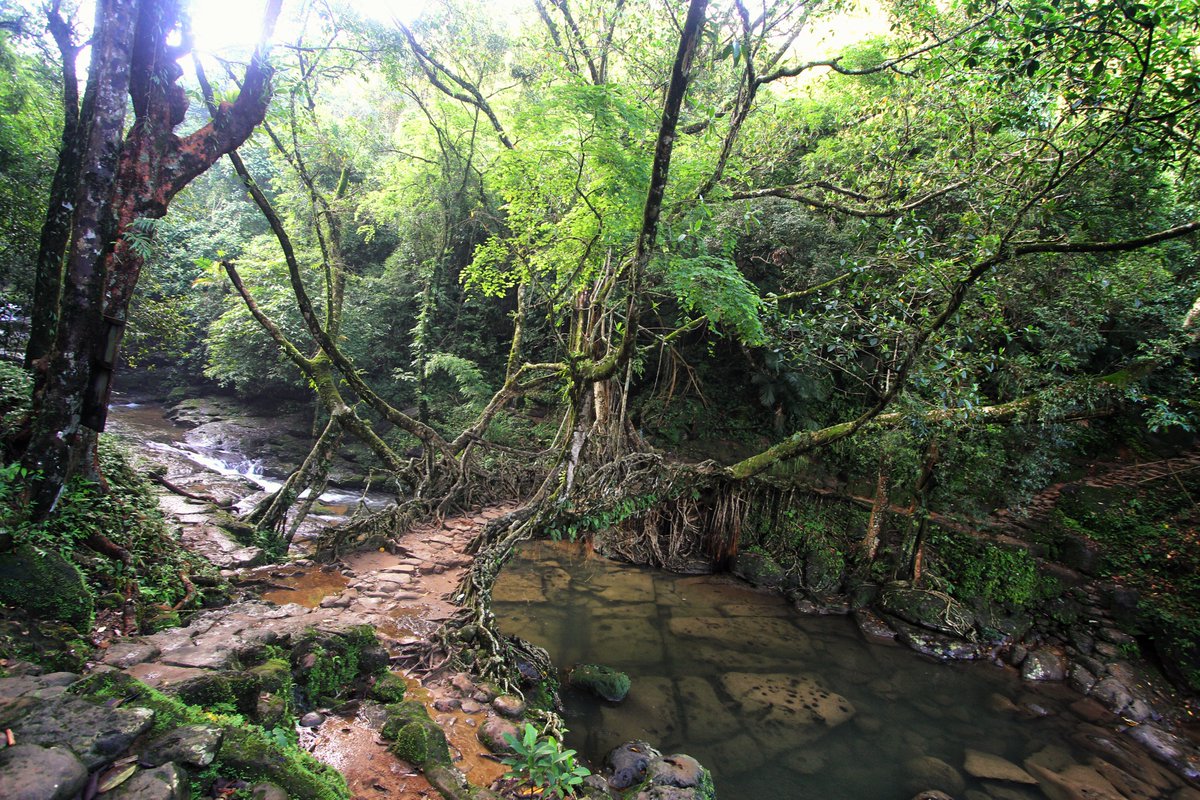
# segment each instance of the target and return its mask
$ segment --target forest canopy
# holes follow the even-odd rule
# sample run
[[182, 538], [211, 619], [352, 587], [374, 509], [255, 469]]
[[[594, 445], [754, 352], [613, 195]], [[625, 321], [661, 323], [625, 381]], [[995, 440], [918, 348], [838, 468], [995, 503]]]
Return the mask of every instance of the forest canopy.
[[[251, 107], [249, 82], [270, 79], [270, 101], [254, 134], [164, 202], [124, 218], [116, 247], [142, 263], [124, 326], [124, 367], [161, 374], [167, 388], [212, 381], [241, 393], [315, 397], [333, 436], [359, 440], [410, 489], [451, 496], [515, 446], [569, 495], [576, 473], [654, 445], [719, 458], [726, 479], [790, 473], [814, 449], [829, 471], [917, 473], [933, 441], [947, 473], [944, 502], [958, 503], [967, 482], [994, 487], [984, 505], [1026, 493], [1060, 463], [1064, 445], [1090, 435], [1079, 419], [1113, 413], [1154, 430], [1191, 430], [1195, 407], [1193, 305], [1200, 296], [1195, 245], [1200, 38], [1194, 2], [902, 2], [869, 7], [879, 33], [821, 40], [821, 32], [843, 28], [853, 4], [838, 2], [721, 3], [537, 1], [507, 8], [464, 2], [429, 3], [409, 21], [367, 15], [350, 3], [286, 3], [266, 70], [265, 52], [189, 52], [188, 18], [178, 14], [180, 83], [191, 102], [172, 126], [198, 132], [226, 108]], [[62, 92], [88, 27], [69, 4], [43, 8], [7, 0], [0, 8], [0, 56], [9, 67], [0, 110], [0, 199], [5, 247], [0, 277], [14, 316], [37, 314], [40, 266], [32, 244], [46, 214], [55, 129], [79, 109]]]

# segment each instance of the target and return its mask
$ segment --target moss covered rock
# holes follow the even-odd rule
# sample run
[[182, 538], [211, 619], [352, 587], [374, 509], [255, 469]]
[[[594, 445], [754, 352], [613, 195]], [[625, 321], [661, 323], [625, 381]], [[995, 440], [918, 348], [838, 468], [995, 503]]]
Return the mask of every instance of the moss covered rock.
[[407, 701], [387, 706], [388, 718], [383, 727], [382, 736], [392, 742], [389, 749], [398, 757], [423, 769], [433, 765], [449, 766], [451, 762], [449, 750], [444, 732], [430, 717], [424, 705], [416, 701]]
[[372, 686], [369, 692], [370, 699], [386, 704], [397, 703], [403, 700], [407, 691], [407, 685], [401, 677], [389, 672], [380, 676]]
[[271, 658], [249, 669], [248, 672], [259, 680], [262, 690], [269, 692], [278, 692], [290, 683], [292, 679], [291, 667], [287, 660], [280, 658]]
[[294, 800], [342, 800], [348, 796], [344, 780], [335, 769], [321, 764], [307, 754], [293, 748], [282, 749], [268, 740], [257, 730], [244, 727], [231, 727], [226, 729], [224, 740], [218, 753], [216, 773], [224, 777], [235, 776], [251, 784], [270, 782], [282, 788]]
[[208, 710], [227, 711], [235, 711], [248, 717], [254, 717], [261, 687], [261, 681], [251, 672], [223, 671], [199, 676], [173, 686], [170, 691], [187, 704], [201, 707]]
[[602, 665], [592, 664], [580, 664], [572, 669], [568, 679], [571, 686], [591, 693], [609, 702], [620, 702], [627, 696], [632, 682], [627, 674]]
[[94, 598], [81, 573], [76, 566], [54, 550], [40, 550], [28, 545], [19, 545], [14, 551], [0, 554], [0, 602], [13, 607], [22, 608], [35, 616], [67, 622], [80, 631], [89, 631], [94, 615]]
[[730, 570], [739, 577], [755, 586], [779, 590], [785, 588], [788, 580], [783, 569], [775, 559], [763, 552], [748, 550], [737, 553]]

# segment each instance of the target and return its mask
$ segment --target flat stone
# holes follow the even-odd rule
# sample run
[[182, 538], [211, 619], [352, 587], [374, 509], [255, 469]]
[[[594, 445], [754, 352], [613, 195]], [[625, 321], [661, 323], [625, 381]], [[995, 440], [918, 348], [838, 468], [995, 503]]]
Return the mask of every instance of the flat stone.
[[1038, 764], [1026, 764], [1037, 778], [1042, 792], [1052, 800], [1124, 800], [1118, 791], [1097, 771], [1087, 766], [1076, 764], [1068, 766], [1060, 772], [1054, 772]]
[[124, 708], [109, 708], [74, 696], [67, 695], [50, 700], [38, 714], [25, 717], [12, 727], [17, 742], [47, 746], [62, 745], [69, 747], [82, 761], [89, 771], [99, 768], [129, 747], [135, 739], [151, 727], [154, 715], [152, 710], [138, 707]]
[[477, 714], [483, 711], [483, 706], [477, 701], [468, 698], [461, 701], [460, 707], [463, 712], [469, 714]]
[[924, 756], [907, 760], [905, 764], [906, 777], [905, 784], [908, 791], [923, 792], [935, 789], [954, 796], [963, 792], [965, 788], [965, 781], [959, 772], [946, 762], [931, 756]]
[[208, 670], [190, 667], [180, 667], [158, 662], [143, 662], [134, 665], [124, 671], [130, 676], [152, 687], [161, 689], [187, 681], [206, 674]]
[[183, 646], [167, 652], [162, 655], [161, 659], [163, 663], [173, 666], [206, 669], [223, 669], [229, 666], [234, 659], [236, 653], [228, 647], [222, 646], [209, 646], [193, 644]]
[[64, 747], [44, 747], [30, 743], [20, 743], [0, 751], [0, 796], [6, 800], [67, 800], [76, 796], [86, 785], [88, 778], [88, 770], [72, 752]]
[[977, 778], [1035, 785], [1039, 782], [1024, 769], [1000, 756], [968, 748], [965, 753], [964, 771]]
[[1200, 782], [1200, 751], [1196, 746], [1177, 736], [1151, 724], [1144, 724], [1126, 729], [1125, 733], [1146, 748], [1153, 757], [1165, 764], [1193, 783]]
[[193, 725], [180, 727], [167, 732], [147, 745], [140, 761], [147, 766], [158, 766], [171, 762], [178, 762], [191, 767], [202, 768], [212, 763], [223, 739], [223, 730], [217, 727]]
[[188, 797], [189, 785], [187, 774], [172, 762], [146, 770], [142, 770], [113, 790], [104, 794], [105, 800], [184, 800]]
[[105, 651], [102, 663], [121, 669], [126, 669], [134, 665], [152, 660], [160, 655], [161, 651], [154, 644], [135, 639], [116, 641]]
[[852, 703], [844, 697], [823, 687], [815, 676], [783, 674], [765, 674], [734, 672], [722, 676], [721, 681], [725, 689], [749, 716], [761, 716], [761, 725], [791, 728], [813, 726], [836, 727], [851, 719], [856, 712]]

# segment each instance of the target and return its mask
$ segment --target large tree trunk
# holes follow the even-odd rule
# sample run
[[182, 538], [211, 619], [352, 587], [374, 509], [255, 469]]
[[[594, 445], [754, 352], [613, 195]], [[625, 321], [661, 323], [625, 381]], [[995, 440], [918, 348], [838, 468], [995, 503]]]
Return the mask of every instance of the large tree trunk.
[[91, 350], [99, 334], [106, 261], [116, 232], [110, 200], [116, 183], [131, 71], [130, 56], [139, 6], [138, 0], [101, 0], [97, 5], [96, 29], [89, 70], [89, 84], [83, 110], [86, 132], [80, 163], [81, 178], [76, 198], [70, 250], [54, 348], [39, 372], [34, 400], [33, 435], [23, 464], [36, 477], [30, 498], [34, 515], [40, 517], [51, 512], [67, 479], [75, 472], [85, 447], [82, 421], [85, 389], [92, 373]]
[[53, 344], [57, 326], [65, 255], [70, 239], [75, 196], [79, 188], [82, 139], [79, 129], [80, 115], [76, 59], [80, 49], [72, 39], [70, 25], [60, 16], [57, 5], [48, 12], [48, 27], [60, 52], [63, 74], [63, 123], [57, 167], [52, 182], [45, 220], [42, 227], [37, 261], [30, 335], [25, 356], [25, 366], [32, 369], [37, 361], [49, 353]]
[[[23, 462], [33, 475], [30, 497], [34, 517], [49, 514], [67, 480], [75, 473], [95, 441], [83, 429], [104, 430], [113, 372], [130, 300], [143, 264], [145, 230], [138, 232], [135, 220], [162, 218], [174, 196], [222, 155], [241, 145], [264, 116], [269, 99], [271, 69], [262, 44], [253, 56], [236, 102], [222, 104], [211, 123], [182, 139], [173, 130], [182, 122], [189, 102], [183, 89], [176, 82], [183, 72], [176, 62], [186, 48], [167, 45], [168, 38], [178, 30], [181, 14], [178, 0], [102, 0], [98, 5], [91, 66], [80, 126], [85, 132], [79, 163], [81, 178], [76, 199], [67, 270], [53, 350], [41, 361], [34, 401], [33, 435]], [[272, 30], [282, 0], [269, 0], [264, 36]], [[131, 98], [136, 120], [123, 140], [127, 103]]]

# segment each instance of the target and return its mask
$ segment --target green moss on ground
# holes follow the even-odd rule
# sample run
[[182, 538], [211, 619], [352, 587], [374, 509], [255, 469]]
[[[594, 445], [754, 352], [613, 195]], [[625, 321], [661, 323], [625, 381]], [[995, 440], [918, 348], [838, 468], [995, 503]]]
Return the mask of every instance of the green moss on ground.
[[207, 711], [155, 690], [118, 671], [95, 673], [72, 686], [71, 692], [100, 701], [120, 700], [127, 706], [140, 706], [156, 712], [151, 736], [185, 725], [217, 725], [224, 731], [222, 744], [213, 763], [193, 777], [194, 797], [206, 794], [216, 778], [239, 778], [250, 784], [269, 781], [283, 788], [293, 800], [346, 800], [349, 796], [344, 779], [336, 770], [318, 762], [310, 755], [290, 744], [279, 730], [267, 731], [238, 717]]

